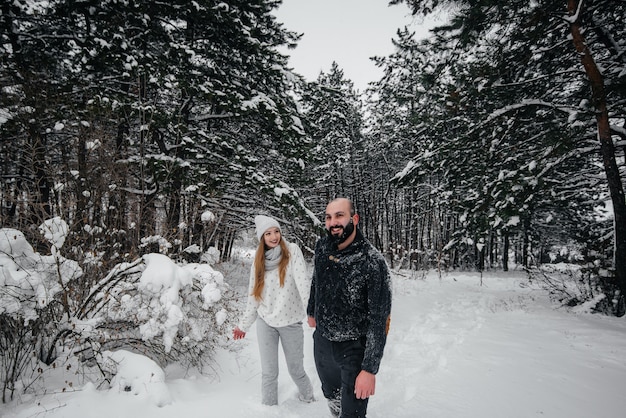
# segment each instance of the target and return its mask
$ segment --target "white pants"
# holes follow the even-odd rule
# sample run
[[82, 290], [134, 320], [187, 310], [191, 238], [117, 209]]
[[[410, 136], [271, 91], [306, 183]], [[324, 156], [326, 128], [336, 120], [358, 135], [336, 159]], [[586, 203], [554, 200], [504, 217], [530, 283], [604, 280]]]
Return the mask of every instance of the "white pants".
[[295, 323], [284, 327], [270, 327], [260, 316], [257, 320], [257, 333], [262, 369], [262, 403], [266, 405], [278, 405], [278, 375], [279, 371], [278, 352], [278, 344], [280, 340], [283, 350], [289, 374], [299, 390], [301, 400], [311, 400], [313, 396], [313, 387], [303, 367], [303, 333], [302, 322]]

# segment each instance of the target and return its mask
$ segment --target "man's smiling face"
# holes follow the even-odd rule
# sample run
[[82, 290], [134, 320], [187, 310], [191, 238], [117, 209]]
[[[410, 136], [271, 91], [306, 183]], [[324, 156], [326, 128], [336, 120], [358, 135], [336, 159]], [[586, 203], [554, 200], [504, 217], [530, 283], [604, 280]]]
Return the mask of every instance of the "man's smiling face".
[[343, 243], [345, 241], [351, 236], [354, 231], [355, 226], [358, 221], [357, 215], [352, 215], [350, 201], [346, 199], [338, 199], [329, 203], [326, 209], [325, 220], [325, 226], [332, 240], [339, 244]]

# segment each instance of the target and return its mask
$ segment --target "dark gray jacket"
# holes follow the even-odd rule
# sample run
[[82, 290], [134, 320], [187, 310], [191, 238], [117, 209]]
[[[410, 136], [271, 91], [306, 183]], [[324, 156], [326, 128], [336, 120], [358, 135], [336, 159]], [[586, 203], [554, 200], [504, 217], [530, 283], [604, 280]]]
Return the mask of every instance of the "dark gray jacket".
[[306, 314], [315, 318], [317, 330], [322, 336], [331, 341], [342, 341], [355, 340], [365, 336], [366, 346], [362, 369], [374, 374], [378, 372], [386, 341], [386, 322], [391, 310], [391, 284], [388, 267], [382, 254], [363, 237], [358, 227], [355, 239], [347, 248], [340, 251], [328, 237], [321, 238], [316, 244], [311, 292]]

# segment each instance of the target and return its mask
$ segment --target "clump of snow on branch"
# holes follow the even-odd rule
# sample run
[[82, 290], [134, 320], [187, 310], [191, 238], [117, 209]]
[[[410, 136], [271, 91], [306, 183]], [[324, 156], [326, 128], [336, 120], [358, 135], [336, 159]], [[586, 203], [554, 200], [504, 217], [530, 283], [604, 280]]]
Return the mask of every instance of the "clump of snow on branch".
[[51, 243], [51, 254], [56, 255], [63, 245], [69, 231], [69, 228], [66, 222], [59, 217], [55, 217], [45, 221], [39, 228], [39, 230], [47, 241]]
[[208, 223], [215, 222], [216, 218], [216, 216], [210, 211], [204, 211], [201, 215], [201, 221], [204, 223]]

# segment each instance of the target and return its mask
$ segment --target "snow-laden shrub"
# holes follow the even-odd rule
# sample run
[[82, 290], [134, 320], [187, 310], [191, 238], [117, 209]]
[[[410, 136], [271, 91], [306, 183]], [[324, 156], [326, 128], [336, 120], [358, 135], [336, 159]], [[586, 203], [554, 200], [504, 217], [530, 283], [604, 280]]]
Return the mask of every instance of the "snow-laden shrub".
[[148, 254], [133, 261], [116, 265], [101, 280], [83, 279], [83, 271], [78, 262], [64, 258], [60, 253], [69, 228], [62, 220], [56, 218], [43, 224], [39, 231], [51, 244], [51, 255], [43, 255], [34, 251], [21, 232], [13, 229], [0, 229], [0, 369], [0, 382], [4, 395], [36, 386], [24, 381], [26, 375], [33, 379], [45, 374], [45, 368], [54, 362], [73, 363], [69, 356], [78, 357], [85, 365], [92, 366], [98, 364], [98, 353], [122, 349], [141, 353], [162, 365], [175, 363], [202, 368], [211, 361], [212, 351], [227, 344], [237, 308], [233, 293], [221, 274], [206, 264], [178, 264], [163, 254]]
[[564, 263], [557, 263], [553, 264], [544, 264], [536, 268], [528, 269], [530, 279], [538, 283], [549, 292], [551, 298], [564, 306], [568, 307], [574, 312], [600, 313], [621, 316], [617, 314], [622, 310], [618, 292], [616, 297], [611, 298], [606, 295], [616, 294], [615, 289], [608, 289], [606, 284], [611, 282], [606, 278], [611, 276], [610, 271], [590, 263], [583, 265]]
[[97, 324], [89, 331], [91, 341], [104, 341], [97, 349], [110, 349], [119, 347], [134, 348], [146, 353], [163, 365], [173, 361], [181, 361], [200, 367], [210, 359], [210, 354], [216, 347], [226, 345], [229, 333], [233, 326], [235, 305], [230, 287], [224, 282], [223, 275], [205, 264], [195, 264], [178, 265], [163, 254], [147, 254], [135, 263], [118, 265], [114, 271], [94, 288], [93, 299], [82, 320], [82, 324]]
[[82, 276], [82, 271], [76, 262], [64, 258], [58, 252], [64, 241], [62, 234], [56, 234], [60, 230], [67, 230], [65, 223], [56, 218], [42, 225], [42, 233], [52, 243], [53, 255], [47, 256], [36, 253], [20, 231], [8, 228], [0, 228], [0, 383], [2, 387], [2, 398], [5, 402], [7, 395], [12, 398], [16, 390], [30, 385], [33, 373], [24, 373], [37, 367], [38, 360], [49, 365], [54, 354], [59, 334], [58, 321], [69, 317], [69, 304], [64, 291], [69, 281]]
[[[47, 256], [36, 253], [20, 231], [4, 227], [0, 232], [0, 313], [22, 318], [26, 323], [39, 317], [40, 311], [55, 301], [56, 297], [71, 280], [82, 276], [82, 271], [76, 262], [66, 259], [55, 251], [53, 255]], [[58, 250], [59, 241], [51, 247]]]

